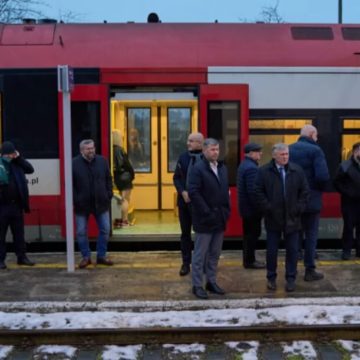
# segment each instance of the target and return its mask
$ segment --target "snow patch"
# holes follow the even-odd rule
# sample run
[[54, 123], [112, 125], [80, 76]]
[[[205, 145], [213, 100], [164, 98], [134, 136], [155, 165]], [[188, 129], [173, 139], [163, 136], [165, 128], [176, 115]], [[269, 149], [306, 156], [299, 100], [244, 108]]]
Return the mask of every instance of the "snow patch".
[[74, 357], [77, 350], [76, 348], [71, 346], [53, 345], [43, 345], [38, 347], [35, 351], [36, 354], [61, 354], [65, 356], [70, 359], [70, 358]]
[[130, 346], [105, 346], [102, 355], [102, 360], [136, 360], [137, 358], [138, 353], [142, 350], [142, 345], [132, 345]]
[[284, 343], [282, 343], [283, 351], [286, 355], [301, 355], [304, 360], [315, 360], [317, 359], [317, 355], [315, 350], [310, 341], [295, 341], [290, 344]]
[[4, 360], [8, 359], [8, 355], [13, 351], [13, 346], [0, 346], [0, 360]]

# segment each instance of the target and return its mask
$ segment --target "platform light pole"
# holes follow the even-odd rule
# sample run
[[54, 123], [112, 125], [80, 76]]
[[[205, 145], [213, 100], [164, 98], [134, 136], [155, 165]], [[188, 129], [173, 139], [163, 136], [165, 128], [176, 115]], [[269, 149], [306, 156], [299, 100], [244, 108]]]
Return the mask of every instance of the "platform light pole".
[[338, 0], [338, 23], [341, 24], [342, 24], [342, 0]]
[[68, 272], [75, 272], [74, 241], [73, 210], [73, 190], [72, 167], [72, 157], [71, 124], [71, 94], [74, 84], [74, 76], [73, 69], [66, 65], [59, 65], [57, 69], [58, 71], [58, 91], [62, 93], [63, 123], [63, 135], [64, 157], [64, 167], [65, 189], [65, 203], [66, 225], [67, 264], [67, 268]]

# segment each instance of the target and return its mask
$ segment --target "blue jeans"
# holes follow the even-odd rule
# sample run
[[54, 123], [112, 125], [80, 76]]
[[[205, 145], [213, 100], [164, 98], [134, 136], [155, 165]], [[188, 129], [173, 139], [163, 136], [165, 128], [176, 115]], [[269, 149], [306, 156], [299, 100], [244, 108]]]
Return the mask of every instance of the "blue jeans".
[[304, 235], [305, 252], [304, 257], [304, 265], [306, 270], [316, 269], [315, 260], [315, 256], [317, 244], [320, 213], [316, 212], [314, 213], [306, 213], [302, 214], [301, 218], [302, 224], [302, 231]]
[[[298, 231], [288, 234], [284, 234], [284, 238], [286, 251], [285, 268], [285, 277], [287, 281], [295, 281], [297, 272], [298, 239], [299, 233]], [[277, 276], [277, 266], [278, 248], [281, 237], [282, 231], [273, 231], [267, 230], [267, 250], [266, 255], [267, 277], [268, 280], [275, 280]]]
[[[102, 258], [106, 256], [107, 244], [109, 239], [110, 229], [110, 220], [109, 211], [103, 212], [105, 213], [94, 215], [96, 220], [99, 231], [99, 235], [97, 240], [96, 249], [98, 258]], [[78, 244], [82, 257], [90, 258], [91, 254], [88, 237], [88, 223], [89, 215], [75, 214], [76, 230], [76, 236]]]

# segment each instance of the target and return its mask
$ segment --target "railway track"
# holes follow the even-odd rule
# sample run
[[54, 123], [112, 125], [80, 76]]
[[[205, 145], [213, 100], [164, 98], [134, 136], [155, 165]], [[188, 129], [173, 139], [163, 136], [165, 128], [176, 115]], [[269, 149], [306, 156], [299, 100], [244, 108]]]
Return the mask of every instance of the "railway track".
[[251, 341], [256, 340], [262, 342], [296, 341], [301, 340], [324, 342], [340, 339], [345, 340], [360, 340], [360, 324], [295, 326], [281, 324], [277, 326], [227, 327], [202, 327], [180, 328], [135, 328], [105, 329], [58, 329], [24, 330], [0, 330], [0, 345], [13, 345], [19, 347], [28, 347], [40, 345], [56, 345], [95, 346], [109, 344], [125, 345], [142, 344], [189, 344], [195, 343], [212, 344], [219, 344], [231, 341]]

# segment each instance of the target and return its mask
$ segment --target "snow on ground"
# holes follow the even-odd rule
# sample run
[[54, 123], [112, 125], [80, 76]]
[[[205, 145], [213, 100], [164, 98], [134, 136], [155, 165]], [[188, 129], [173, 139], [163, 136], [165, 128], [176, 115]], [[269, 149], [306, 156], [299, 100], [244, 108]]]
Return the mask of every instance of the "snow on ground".
[[13, 349], [13, 346], [0, 346], [0, 360], [4, 360], [8, 359], [8, 356]]
[[104, 350], [102, 354], [102, 360], [113, 360], [117, 359], [126, 360], [132, 360], [137, 359], [137, 355], [142, 349], [142, 345], [133, 345], [131, 346], [105, 346]]
[[200, 354], [205, 352], [206, 348], [206, 346], [202, 344], [195, 343], [193, 344], [164, 344], [163, 347], [173, 354], [185, 354], [189, 355], [186, 358], [189, 358], [190, 355], [190, 360], [196, 360], [200, 359]]
[[356, 341], [344, 340], [338, 340], [337, 343], [339, 343], [343, 349], [344, 348], [347, 351], [351, 353], [349, 360], [359, 360], [360, 358], [360, 342]]
[[2, 311], [0, 315], [0, 328], [7, 329], [66, 329], [115, 328], [160, 327], [206, 327], [267, 325], [280, 323], [287, 324], [307, 325], [356, 324], [360, 324], [360, 306], [354, 306], [292, 305], [257, 309], [244, 308], [230, 309], [214, 309], [186, 311], [123, 312], [111, 311], [54, 312], [50, 313], [22, 312], [11, 313]]
[[36, 356], [37, 355], [45, 355], [43, 354], [50, 355], [61, 354], [62, 356], [66, 356], [67, 359], [71, 359], [75, 354], [77, 350], [77, 348], [71, 346], [49, 345], [42, 345], [44, 346], [39, 346], [35, 351]]
[[284, 343], [282, 343], [283, 351], [283, 353], [287, 355], [287, 356], [294, 355], [301, 355], [303, 360], [315, 360], [317, 359], [317, 355], [315, 350], [310, 341], [295, 341], [290, 344]]
[[234, 349], [241, 354], [241, 359], [244, 360], [257, 360], [258, 358], [257, 354], [259, 346], [259, 342], [255, 341], [251, 341], [247, 342], [227, 342], [226, 345], [232, 349]]

